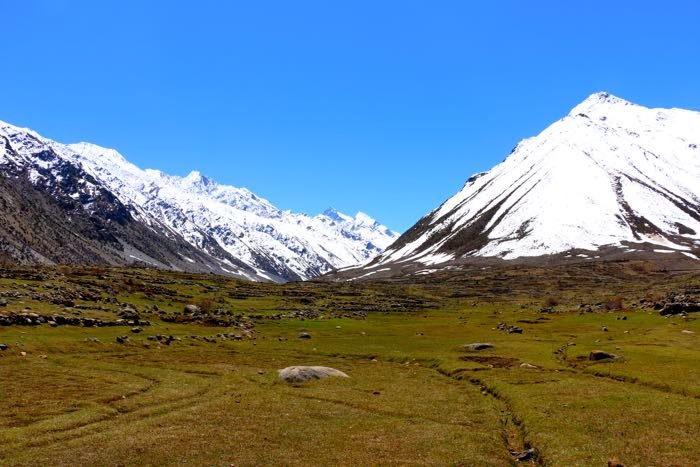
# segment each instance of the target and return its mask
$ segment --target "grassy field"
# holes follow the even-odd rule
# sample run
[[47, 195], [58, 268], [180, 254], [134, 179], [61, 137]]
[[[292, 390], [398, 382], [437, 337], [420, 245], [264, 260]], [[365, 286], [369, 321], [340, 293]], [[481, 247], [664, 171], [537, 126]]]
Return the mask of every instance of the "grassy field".
[[[214, 276], [97, 268], [9, 268], [0, 271], [0, 316], [63, 317], [101, 320], [109, 325], [0, 325], [0, 342], [8, 347], [0, 352], [0, 465], [503, 465], [602, 466], [615, 457], [624, 465], [699, 465], [700, 453], [700, 321], [696, 315], [663, 317], [651, 306], [673, 293], [692, 294], [700, 290], [700, 274], [664, 273], [645, 263], [603, 263], [545, 269], [475, 270], [393, 282], [347, 283], [253, 284]], [[339, 369], [351, 376], [296, 384], [279, 381], [276, 370], [292, 365], [323, 365]], [[593, 362], [587, 359], [592, 350], [610, 351], [622, 358]], [[467, 353], [461, 346], [476, 342], [492, 343], [491, 349]], [[499, 330], [500, 323], [522, 328], [521, 334]], [[200, 313], [184, 313], [187, 304], [198, 305]], [[519, 462], [517, 456], [530, 448], [531, 457]]]

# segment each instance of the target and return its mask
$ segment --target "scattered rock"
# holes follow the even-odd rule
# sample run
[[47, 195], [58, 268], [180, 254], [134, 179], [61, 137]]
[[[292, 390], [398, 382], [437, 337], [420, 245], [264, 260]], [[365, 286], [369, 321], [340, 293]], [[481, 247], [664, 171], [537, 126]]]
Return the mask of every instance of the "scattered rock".
[[520, 366], [521, 368], [530, 369], [537, 369], [540, 368], [534, 365], [529, 363], [523, 362]]
[[87, 342], [99, 343], [99, 342], [98, 338], [94, 337], [88, 337], [84, 339], [86, 343]]
[[616, 354], [611, 353], [600, 350], [592, 350], [589, 355], [589, 360], [594, 361], [604, 360], [609, 359], [613, 360], [622, 358], [621, 356]]
[[300, 339], [311, 339], [312, 336], [307, 332], [300, 332], [297, 337]]
[[142, 332], [143, 330], [142, 328], [138, 327], [132, 327], [130, 331], [137, 334]]
[[4, 344], [5, 343], [0, 343], [0, 351], [4, 351], [8, 349], [8, 345]]
[[199, 306], [193, 304], [189, 304], [184, 307], [184, 312], [186, 313], [193, 314], [200, 313], [201, 310]]
[[496, 329], [503, 331], [504, 331], [509, 334], [514, 333], [518, 334], [522, 334], [524, 329], [518, 326], [510, 325], [506, 324], [508, 323], [501, 322], [497, 325]]
[[675, 300], [685, 300], [683, 301], [674, 301], [670, 303], [666, 303], [663, 307], [659, 312], [661, 316], [672, 315], [694, 312], [700, 312], [700, 303], [696, 302], [686, 301], [687, 297], [682, 297], [675, 297]]
[[479, 351], [492, 348], [494, 347], [494, 345], [490, 343], [470, 343], [472, 344], [467, 344], [462, 347], [464, 351]]
[[124, 319], [131, 320], [138, 320], [140, 319], [140, 315], [134, 308], [130, 306], [127, 306], [123, 308], [116, 314], [120, 317]]
[[517, 452], [517, 451], [511, 453], [516, 461], [520, 462], [524, 462], [536, 459], [537, 457], [537, 452], [533, 447], [524, 451]]
[[20, 354], [22, 356], [26, 356], [27, 354], [27, 352], [25, 351], [21, 351]]
[[129, 336], [125, 335], [121, 336], [117, 336], [115, 341], [121, 344], [122, 344], [126, 343], [129, 339]]
[[684, 334], [695, 334], [695, 332], [693, 331], [687, 330], [685, 329], [681, 331]]
[[297, 383], [329, 377], [348, 377], [348, 375], [334, 368], [319, 366], [291, 366], [278, 371], [278, 377], [283, 380], [290, 383]]
[[613, 458], [607, 461], [607, 463], [608, 467], [624, 467], [624, 466], [617, 458]]
[[608, 327], [606, 326], [601, 326], [600, 330], [606, 332], [608, 331]]

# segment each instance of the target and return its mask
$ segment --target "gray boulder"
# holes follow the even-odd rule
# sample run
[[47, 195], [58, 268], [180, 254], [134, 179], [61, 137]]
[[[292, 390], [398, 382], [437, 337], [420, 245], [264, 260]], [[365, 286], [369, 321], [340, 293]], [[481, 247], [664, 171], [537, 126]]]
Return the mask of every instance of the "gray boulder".
[[319, 379], [323, 379], [327, 377], [341, 377], [348, 378], [348, 375], [336, 369], [322, 366], [291, 366], [278, 371], [278, 376], [280, 379], [289, 383], [299, 383]]

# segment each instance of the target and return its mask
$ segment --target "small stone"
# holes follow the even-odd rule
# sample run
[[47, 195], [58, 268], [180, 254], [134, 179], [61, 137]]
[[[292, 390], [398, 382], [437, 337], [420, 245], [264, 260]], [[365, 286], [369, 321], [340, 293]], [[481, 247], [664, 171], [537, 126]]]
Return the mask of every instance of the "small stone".
[[199, 309], [201, 308], [196, 305], [192, 304], [189, 304], [184, 307], [184, 312], [186, 313], [193, 314], [198, 313], [202, 310]]
[[607, 461], [607, 463], [608, 467], [624, 467], [624, 466], [617, 458], [613, 458]]
[[55, 321], [51, 320], [47, 321], [47, 324], [51, 325], [49, 326], [52, 327], [57, 327], [58, 325]]
[[693, 331], [687, 330], [685, 329], [681, 331], [684, 334], [695, 334], [695, 332]]
[[122, 336], [117, 336], [116, 338], [116, 342], [122, 344], [126, 343], [129, 339], [129, 336], [124, 335]]
[[25, 351], [21, 351], [20, 354], [22, 356], [26, 356], [27, 354], [27, 352]]
[[5, 343], [0, 343], [0, 351], [4, 351], [8, 349], [8, 345], [4, 344]]
[[594, 361], [604, 360], [609, 359], [613, 360], [621, 358], [621, 356], [611, 353], [600, 350], [592, 350], [589, 355], [589, 360]]
[[601, 331], [607, 332], [608, 331], [608, 327], [606, 326], [601, 326]]
[[300, 332], [297, 337], [300, 339], [311, 339], [312, 336], [307, 332]]
[[538, 369], [538, 367], [529, 363], [523, 362], [520, 366], [521, 368], [530, 369]]
[[494, 345], [490, 343], [472, 343], [470, 344], [466, 344], [461, 348], [465, 351], [479, 351], [492, 348], [494, 347]]
[[142, 332], [143, 330], [142, 328], [138, 327], [135, 327], [131, 328], [131, 330], [132, 333], [137, 333], [137, 334]]

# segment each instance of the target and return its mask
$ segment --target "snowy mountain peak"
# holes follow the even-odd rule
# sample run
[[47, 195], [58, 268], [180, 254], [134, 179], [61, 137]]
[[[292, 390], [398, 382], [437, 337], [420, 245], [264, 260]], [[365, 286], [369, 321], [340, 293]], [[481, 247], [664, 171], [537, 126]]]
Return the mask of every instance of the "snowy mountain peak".
[[[365, 215], [351, 217], [334, 210], [327, 211], [327, 215], [310, 216], [281, 210], [246, 189], [220, 184], [196, 170], [184, 177], [171, 176], [157, 170], [144, 170], [129, 162], [118, 151], [84, 142], [66, 145], [44, 138], [32, 131], [0, 123], [0, 169], [27, 174], [28, 182], [62, 195], [61, 204], [85, 211], [90, 215], [100, 215], [100, 206], [108, 206], [113, 212], [106, 213], [105, 217], [117, 220], [125, 225], [129, 222], [138, 223], [130, 232], [141, 232], [133, 237], [131, 248], [143, 238], [151, 238], [149, 246], [156, 250], [167, 244], [166, 238], [179, 246], [167, 254], [182, 252], [177, 258], [167, 257], [171, 267], [199, 271], [208, 271], [261, 280], [295, 280], [311, 278], [337, 268], [363, 263], [372, 259], [399, 235]], [[143, 254], [123, 248], [124, 252], [117, 253], [121, 261], [130, 261], [131, 255], [136, 258], [146, 258]], [[68, 186], [66, 179], [80, 175], [80, 180]], [[122, 245], [119, 238], [109, 238], [116, 245]], [[143, 229], [152, 233], [145, 236]]]
[[215, 181], [208, 177], [204, 175], [200, 172], [195, 170], [190, 172], [186, 177], [182, 178], [181, 182], [184, 189], [193, 189], [199, 191], [206, 192], [219, 185]]
[[342, 213], [334, 208], [331, 207], [327, 209], [321, 214], [335, 221], [344, 222], [351, 221], [353, 218], [349, 216]]
[[671, 253], [700, 260], [700, 117], [700, 112], [676, 109], [651, 109], [634, 104], [606, 93], [595, 93], [575, 107], [568, 115], [551, 125], [535, 137], [521, 141], [504, 161], [487, 172], [471, 177], [459, 192], [423, 218], [403, 235], [371, 264], [377, 267], [398, 263], [439, 264], [471, 257], [495, 257], [505, 259], [559, 254], [595, 256], [599, 250], [623, 255], [641, 251]]
[[103, 147], [87, 142], [80, 142], [67, 145], [73, 151], [86, 157], [92, 158], [107, 159], [110, 163], [117, 164], [128, 164], [128, 162], [117, 150]]
[[636, 106], [635, 104], [606, 92], [598, 92], [591, 95], [575, 107], [569, 112], [569, 116], [577, 116], [581, 114], [588, 115], [586, 114], [605, 112], [613, 108], [617, 108], [627, 106]]
[[370, 225], [370, 226], [378, 224], [378, 222], [374, 219], [368, 215], [360, 211], [356, 214], [354, 218], [357, 223], [366, 225]]

